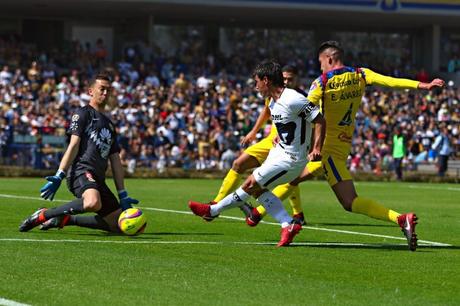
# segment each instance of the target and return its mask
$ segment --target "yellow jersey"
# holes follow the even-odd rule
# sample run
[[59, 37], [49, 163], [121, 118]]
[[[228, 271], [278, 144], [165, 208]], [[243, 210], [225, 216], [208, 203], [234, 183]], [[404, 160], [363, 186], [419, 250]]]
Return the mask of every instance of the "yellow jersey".
[[321, 110], [326, 121], [326, 134], [322, 151], [341, 156], [345, 160], [350, 152], [352, 138], [355, 128], [355, 117], [358, 110], [367, 85], [378, 85], [395, 88], [418, 88], [419, 81], [390, 77], [379, 74], [367, 68], [354, 68], [345, 66], [323, 73], [321, 76], [314, 80], [310, 88], [307, 99], [313, 103], [320, 106]]

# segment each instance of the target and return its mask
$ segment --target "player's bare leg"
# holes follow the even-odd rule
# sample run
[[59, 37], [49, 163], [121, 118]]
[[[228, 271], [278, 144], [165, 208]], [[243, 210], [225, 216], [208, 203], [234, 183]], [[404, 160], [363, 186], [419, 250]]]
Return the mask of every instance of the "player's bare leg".
[[357, 198], [357, 194], [352, 180], [345, 180], [345, 181], [338, 182], [338, 183], [331, 187], [337, 198], [345, 210], [350, 211], [352, 211], [352, 204], [355, 198]]

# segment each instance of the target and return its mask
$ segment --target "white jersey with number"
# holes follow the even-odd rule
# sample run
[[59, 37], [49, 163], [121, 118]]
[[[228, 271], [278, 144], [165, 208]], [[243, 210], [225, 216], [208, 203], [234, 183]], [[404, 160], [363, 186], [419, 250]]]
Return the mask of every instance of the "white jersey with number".
[[305, 167], [311, 139], [311, 123], [319, 113], [319, 109], [313, 104], [308, 101], [305, 96], [292, 89], [285, 88], [280, 97], [277, 101], [271, 100], [269, 106], [271, 113], [272, 120], [276, 127], [280, 140], [276, 147], [270, 150], [268, 157], [262, 165], [253, 172], [254, 178], [261, 187], [271, 189], [281, 184], [288, 183], [297, 177]]
[[275, 149], [283, 152], [289, 155], [294, 162], [306, 162], [311, 140], [311, 123], [319, 113], [319, 108], [307, 100], [305, 96], [293, 89], [285, 88], [277, 101], [271, 99], [269, 106], [271, 114], [271, 118], [276, 127], [280, 140]]

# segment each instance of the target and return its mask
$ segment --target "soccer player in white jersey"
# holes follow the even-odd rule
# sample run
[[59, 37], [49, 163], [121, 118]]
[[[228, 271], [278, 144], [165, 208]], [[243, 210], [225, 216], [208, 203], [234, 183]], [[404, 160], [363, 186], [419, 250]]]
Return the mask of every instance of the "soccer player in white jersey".
[[[189, 200], [189, 206], [193, 213], [201, 217], [207, 221], [211, 221], [223, 211], [230, 208], [242, 206], [250, 196], [256, 198], [265, 208], [269, 214], [281, 224], [281, 238], [277, 246], [286, 246], [290, 244], [295, 236], [302, 228], [301, 224], [295, 222], [283, 207], [281, 200], [270, 191], [278, 185], [290, 182], [302, 172], [308, 160], [320, 160], [322, 145], [325, 133], [325, 121], [319, 111], [318, 107], [309, 102], [306, 97], [295, 90], [284, 87], [281, 65], [272, 61], [266, 61], [258, 65], [254, 72], [256, 90], [265, 98], [270, 98], [269, 107], [272, 121], [276, 126], [279, 138], [278, 144], [272, 149], [264, 163], [254, 171], [238, 189], [214, 205], [205, 204]], [[312, 150], [309, 154], [311, 130], [311, 123], [315, 124], [315, 139]]]

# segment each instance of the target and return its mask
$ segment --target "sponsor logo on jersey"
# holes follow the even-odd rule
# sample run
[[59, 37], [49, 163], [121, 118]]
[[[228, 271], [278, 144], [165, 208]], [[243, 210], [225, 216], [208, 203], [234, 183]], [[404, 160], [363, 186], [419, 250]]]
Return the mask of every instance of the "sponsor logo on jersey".
[[87, 133], [89, 137], [95, 144], [99, 150], [102, 158], [106, 159], [109, 155], [110, 149], [112, 142], [112, 136], [111, 132], [107, 128], [103, 128], [99, 133], [95, 130], [90, 129], [91, 125], [87, 131]]
[[282, 116], [283, 115], [273, 115], [271, 116], [273, 121], [279, 121], [283, 119]]
[[345, 86], [355, 85], [359, 84], [359, 80], [358, 78], [354, 78], [354, 79], [344, 81], [336, 82], [330, 82], [328, 83], [328, 87], [331, 89], [337, 89], [341, 87], [347, 87]]

